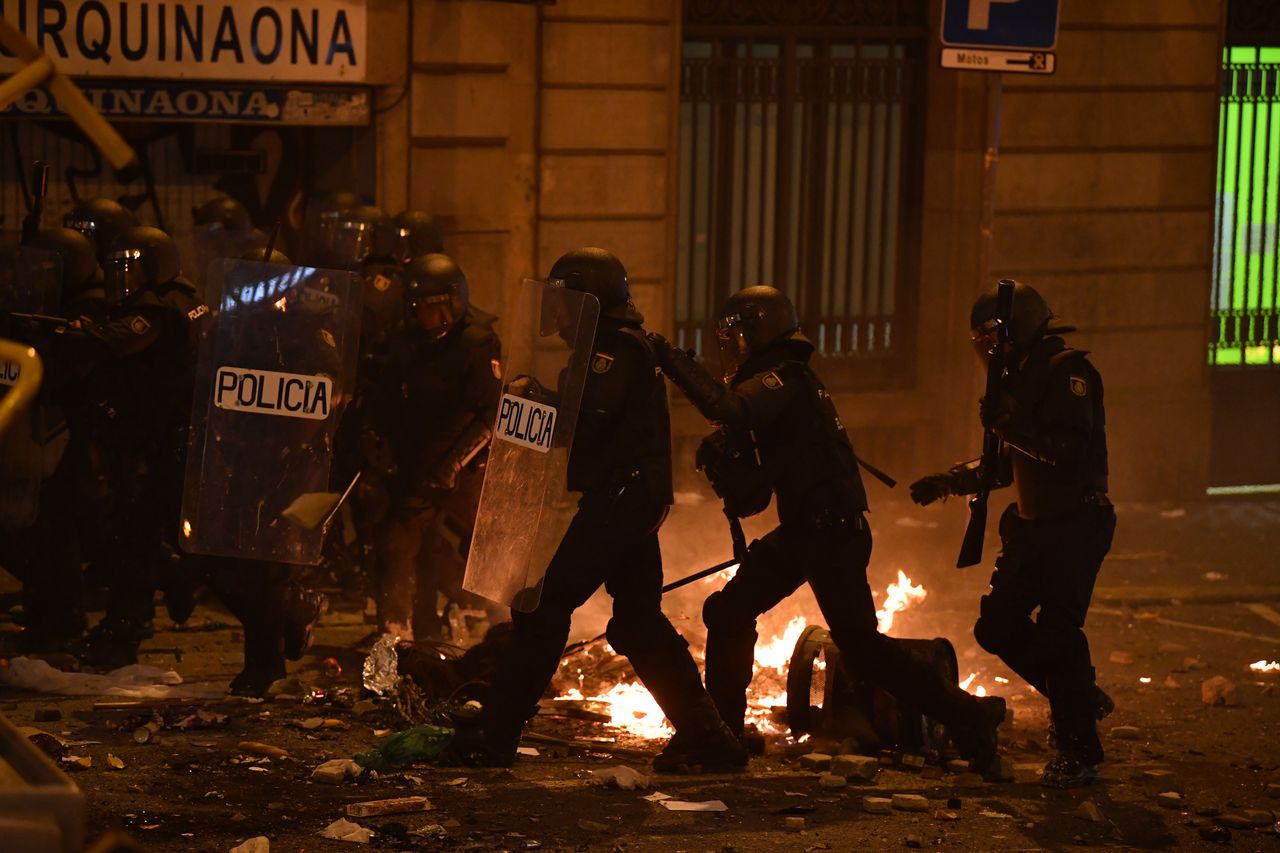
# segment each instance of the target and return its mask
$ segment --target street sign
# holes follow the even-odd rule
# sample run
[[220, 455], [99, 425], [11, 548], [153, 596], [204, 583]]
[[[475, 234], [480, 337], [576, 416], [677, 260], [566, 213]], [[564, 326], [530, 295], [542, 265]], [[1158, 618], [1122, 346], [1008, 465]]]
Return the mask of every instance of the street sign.
[[1055, 53], [1047, 52], [987, 50], [951, 48], [943, 48], [941, 58], [941, 67], [952, 69], [1040, 74], [1045, 75], [1053, 74], [1056, 67]]
[[942, 43], [950, 47], [968, 47], [1049, 52], [1054, 49], [1058, 32], [1059, 0], [943, 0], [942, 25]]

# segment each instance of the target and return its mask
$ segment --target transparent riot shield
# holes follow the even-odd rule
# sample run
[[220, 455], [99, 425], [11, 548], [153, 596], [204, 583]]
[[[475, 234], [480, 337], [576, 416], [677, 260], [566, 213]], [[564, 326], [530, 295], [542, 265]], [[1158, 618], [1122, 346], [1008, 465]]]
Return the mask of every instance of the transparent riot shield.
[[[0, 528], [11, 529], [30, 526], [35, 520], [43, 478], [51, 472], [50, 461], [56, 466], [56, 456], [63, 447], [55, 442], [62, 420], [58, 412], [37, 403], [18, 413], [4, 435], [0, 435]], [[40, 351], [54, 329], [48, 316], [60, 312], [62, 268], [61, 257], [51, 252], [7, 243], [0, 247], [0, 335]], [[8, 394], [21, 375], [21, 365], [15, 360], [0, 357], [0, 399]]]
[[513, 356], [504, 367], [504, 384], [463, 583], [464, 589], [523, 612], [537, 607], [545, 571], [576, 510], [576, 500], [567, 487], [568, 462], [590, 361], [600, 307], [595, 297], [549, 283], [527, 280], [522, 285], [514, 318], [537, 318], [539, 334], [533, 346]]
[[329, 492], [333, 437], [354, 385], [361, 307], [359, 277], [348, 272], [247, 261], [220, 260], [213, 263], [206, 286], [211, 315], [203, 331], [193, 401], [179, 542], [192, 553], [317, 565], [321, 557], [323, 526], [300, 523], [297, 507], [310, 505]]
[[194, 226], [180, 247], [184, 275], [195, 285], [201, 298], [206, 299], [205, 285], [211, 264], [218, 259], [240, 259], [251, 251], [264, 248], [268, 240], [267, 234], [255, 228], [240, 230], [231, 230], [219, 223]]

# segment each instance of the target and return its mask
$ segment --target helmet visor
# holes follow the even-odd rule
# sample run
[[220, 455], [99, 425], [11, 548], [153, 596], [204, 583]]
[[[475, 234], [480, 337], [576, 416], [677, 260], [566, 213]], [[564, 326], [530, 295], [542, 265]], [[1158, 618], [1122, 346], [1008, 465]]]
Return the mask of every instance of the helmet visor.
[[115, 252], [108, 258], [104, 273], [104, 293], [109, 304], [117, 304], [145, 288], [147, 284], [141, 250], [135, 248]]
[[547, 279], [543, 290], [539, 332], [542, 337], [558, 335], [567, 342], [573, 340], [581, 312], [580, 296], [571, 297], [562, 279]]
[[750, 349], [741, 315], [734, 314], [723, 318], [719, 321], [717, 329], [717, 340], [725, 383], [729, 383], [750, 354]]
[[337, 222], [337, 226], [331, 233], [331, 243], [334, 262], [349, 269], [355, 269], [371, 254], [373, 247], [374, 229], [371, 223], [346, 220]]
[[433, 340], [438, 340], [444, 337], [459, 319], [455, 309], [453, 297], [449, 295], [439, 295], [435, 296], [412, 298], [408, 301], [409, 314], [420, 330]]
[[999, 343], [1003, 323], [998, 319], [992, 319], [971, 330], [971, 340], [975, 353], [982, 359], [987, 359]]

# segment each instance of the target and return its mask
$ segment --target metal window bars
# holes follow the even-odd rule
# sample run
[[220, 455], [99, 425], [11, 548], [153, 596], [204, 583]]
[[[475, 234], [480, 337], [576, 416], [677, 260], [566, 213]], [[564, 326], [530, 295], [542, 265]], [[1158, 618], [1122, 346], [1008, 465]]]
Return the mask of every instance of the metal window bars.
[[916, 264], [908, 254], [917, 247], [920, 135], [912, 120], [918, 111], [922, 70], [918, 43], [840, 38], [775, 39], [728, 36], [685, 41], [681, 87], [679, 210], [676, 289], [676, 336], [679, 344], [703, 352], [720, 304], [732, 291], [754, 284], [774, 284], [795, 301], [805, 331], [824, 355], [848, 358], [883, 376], [891, 361], [902, 359]]
[[1280, 254], [1277, 250], [1278, 208], [1280, 201], [1280, 48], [1238, 46], [1225, 49], [1220, 112], [1209, 356], [1210, 365], [1253, 367], [1280, 365], [1280, 314], [1277, 303], [1277, 290], [1280, 285]]

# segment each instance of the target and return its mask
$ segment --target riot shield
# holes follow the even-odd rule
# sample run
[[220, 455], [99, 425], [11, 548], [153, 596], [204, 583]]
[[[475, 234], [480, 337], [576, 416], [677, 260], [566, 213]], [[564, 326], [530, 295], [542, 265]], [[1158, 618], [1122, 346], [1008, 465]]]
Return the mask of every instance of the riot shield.
[[217, 259], [240, 259], [252, 250], [265, 248], [269, 236], [255, 228], [236, 230], [228, 229], [220, 223], [211, 224], [195, 226], [180, 247], [183, 273], [195, 285], [202, 300], [206, 297], [205, 287], [210, 265]]
[[213, 263], [206, 285], [211, 315], [202, 333], [187, 454], [180, 541], [184, 550], [194, 553], [314, 565], [320, 562], [324, 529], [298, 523], [290, 509], [328, 491], [333, 437], [354, 385], [360, 316], [360, 281], [356, 275], [343, 271], [222, 259]]
[[463, 583], [463, 589], [518, 610], [531, 612], [538, 605], [543, 577], [576, 509], [576, 498], [567, 489], [568, 461], [589, 366], [600, 308], [596, 298], [553, 283], [525, 280], [521, 289], [515, 317], [537, 319], [540, 335], [531, 348], [515, 354], [505, 365], [503, 389]]
[[[62, 420], [59, 413], [37, 403], [17, 414], [9, 429], [0, 438], [0, 528], [11, 529], [30, 526], [35, 520], [43, 477], [51, 472], [50, 457], [54, 464], [63, 447], [56, 440]], [[29, 315], [51, 315], [60, 312], [62, 267], [61, 258], [55, 253], [10, 243], [0, 246], [0, 316], [0, 334], [41, 351], [44, 322], [14, 319], [8, 312]], [[17, 362], [0, 357], [0, 398], [19, 380], [21, 368]]]

